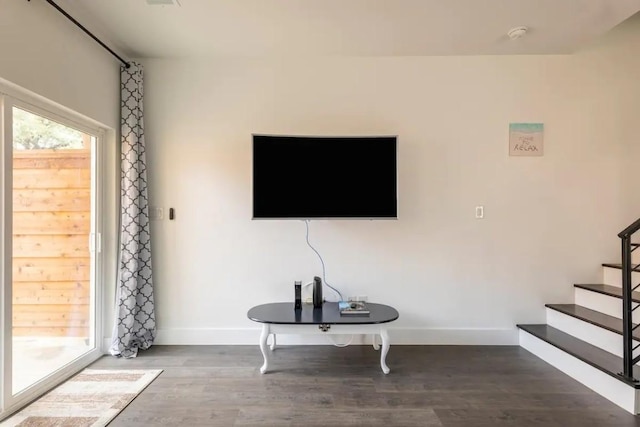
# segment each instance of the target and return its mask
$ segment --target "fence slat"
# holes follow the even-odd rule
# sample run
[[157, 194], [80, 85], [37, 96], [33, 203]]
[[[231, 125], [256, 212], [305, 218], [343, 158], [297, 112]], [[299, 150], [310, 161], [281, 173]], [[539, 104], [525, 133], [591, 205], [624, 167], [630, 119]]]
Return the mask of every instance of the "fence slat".
[[14, 327], [56, 327], [75, 326], [77, 327], [88, 326], [89, 320], [90, 322], [88, 313], [74, 313], [52, 312], [43, 312], [19, 313], [13, 313], [13, 323]]
[[87, 189], [90, 182], [90, 175], [91, 173], [89, 169], [14, 169], [13, 174], [13, 186], [17, 189], [32, 189], [36, 188], [43, 189], [66, 188], [83, 188]]
[[88, 279], [90, 272], [90, 259], [86, 258], [32, 258], [28, 259], [22, 258], [17, 258], [13, 260], [13, 282], [28, 281], [28, 282], [39, 281], [80, 281]]
[[16, 212], [13, 216], [13, 230], [14, 234], [27, 235], [52, 235], [59, 234], [63, 235], [76, 234], [85, 235], [87, 239], [90, 231], [90, 212]]
[[83, 292], [72, 293], [58, 290], [28, 291], [19, 291], [14, 292], [13, 301], [14, 306], [21, 305], [44, 304], [42, 305], [73, 304], [89, 304], [89, 295]]
[[90, 169], [90, 151], [84, 149], [78, 150], [35, 150], [13, 151], [13, 165], [14, 171], [20, 169]]
[[86, 281], [54, 281], [14, 282], [13, 287], [14, 293], [16, 290], [31, 291], [57, 290], [68, 291], [81, 291], [88, 294], [90, 291], [90, 283], [87, 279]]
[[49, 189], [42, 188], [38, 189], [14, 189], [13, 194], [13, 212], [37, 212], [68, 211], [87, 211], [91, 201], [91, 193], [89, 189]]
[[14, 337], [63, 337], [86, 338], [88, 339], [90, 330], [89, 327], [14, 327], [12, 332]]
[[13, 235], [13, 254], [14, 258], [45, 257], [69, 258], [90, 257], [88, 237], [84, 234], [75, 235], [71, 234], [62, 234], [58, 235]]
[[88, 319], [90, 307], [88, 304], [71, 305], [69, 304], [25, 304], [14, 308], [13, 310], [13, 314], [24, 314], [45, 312], [67, 314], [82, 315], [82, 316], [86, 315]]

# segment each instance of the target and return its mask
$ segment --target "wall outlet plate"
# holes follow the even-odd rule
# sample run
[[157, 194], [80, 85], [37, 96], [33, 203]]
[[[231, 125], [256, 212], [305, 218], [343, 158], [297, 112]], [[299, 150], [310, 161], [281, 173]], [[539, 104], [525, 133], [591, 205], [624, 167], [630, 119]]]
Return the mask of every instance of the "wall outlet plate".
[[149, 219], [152, 220], [160, 220], [164, 219], [164, 212], [163, 208], [159, 207], [150, 207], [149, 210]]

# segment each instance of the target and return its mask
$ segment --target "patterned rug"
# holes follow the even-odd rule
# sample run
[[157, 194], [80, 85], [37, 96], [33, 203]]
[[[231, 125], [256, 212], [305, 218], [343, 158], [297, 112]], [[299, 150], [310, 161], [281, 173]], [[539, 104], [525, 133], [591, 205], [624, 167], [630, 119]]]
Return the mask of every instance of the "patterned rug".
[[0, 423], [4, 427], [92, 427], [105, 426], [117, 415], [163, 371], [161, 370], [98, 370], [86, 369], [32, 403], [8, 419]]

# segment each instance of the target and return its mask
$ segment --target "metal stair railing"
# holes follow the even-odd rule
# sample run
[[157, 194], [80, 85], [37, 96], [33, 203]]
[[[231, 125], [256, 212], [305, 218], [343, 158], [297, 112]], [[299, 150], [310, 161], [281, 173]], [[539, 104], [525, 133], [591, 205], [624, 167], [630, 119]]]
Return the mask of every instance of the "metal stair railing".
[[623, 297], [622, 301], [623, 331], [623, 371], [620, 375], [629, 381], [638, 382], [633, 373], [633, 367], [640, 359], [640, 355], [634, 357], [634, 353], [640, 344], [633, 346], [633, 333], [640, 325], [633, 325], [633, 312], [640, 307], [640, 302], [635, 302], [633, 298], [633, 293], [640, 285], [632, 283], [633, 272], [640, 272], [640, 265], [633, 266], [632, 261], [632, 252], [639, 248], [640, 244], [631, 242], [632, 236], [640, 230], [640, 218], [617, 235], [621, 238], [622, 248], [622, 289]]

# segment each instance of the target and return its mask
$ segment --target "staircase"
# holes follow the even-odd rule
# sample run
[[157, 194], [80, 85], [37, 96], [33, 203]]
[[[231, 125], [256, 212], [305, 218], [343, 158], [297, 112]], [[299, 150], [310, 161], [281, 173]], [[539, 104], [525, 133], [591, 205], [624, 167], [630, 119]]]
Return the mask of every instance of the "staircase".
[[[546, 324], [519, 325], [519, 341], [521, 346], [634, 415], [640, 413], [640, 368], [633, 358], [635, 346], [640, 345], [640, 329], [634, 329], [640, 322], [640, 310], [634, 311], [640, 304], [640, 292], [634, 291], [640, 282], [640, 249], [634, 252], [640, 245], [630, 243], [629, 238], [637, 229], [626, 236], [627, 253], [625, 255], [625, 239], [623, 235], [630, 227], [619, 235], [623, 240], [623, 264], [603, 264], [603, 284], [574, 284], [574, 304], [546, 304]], [[631, 225], [640, 228], [640, 220]], [[631, 258], [632, 251], [634, 259], [632, 265]]]

